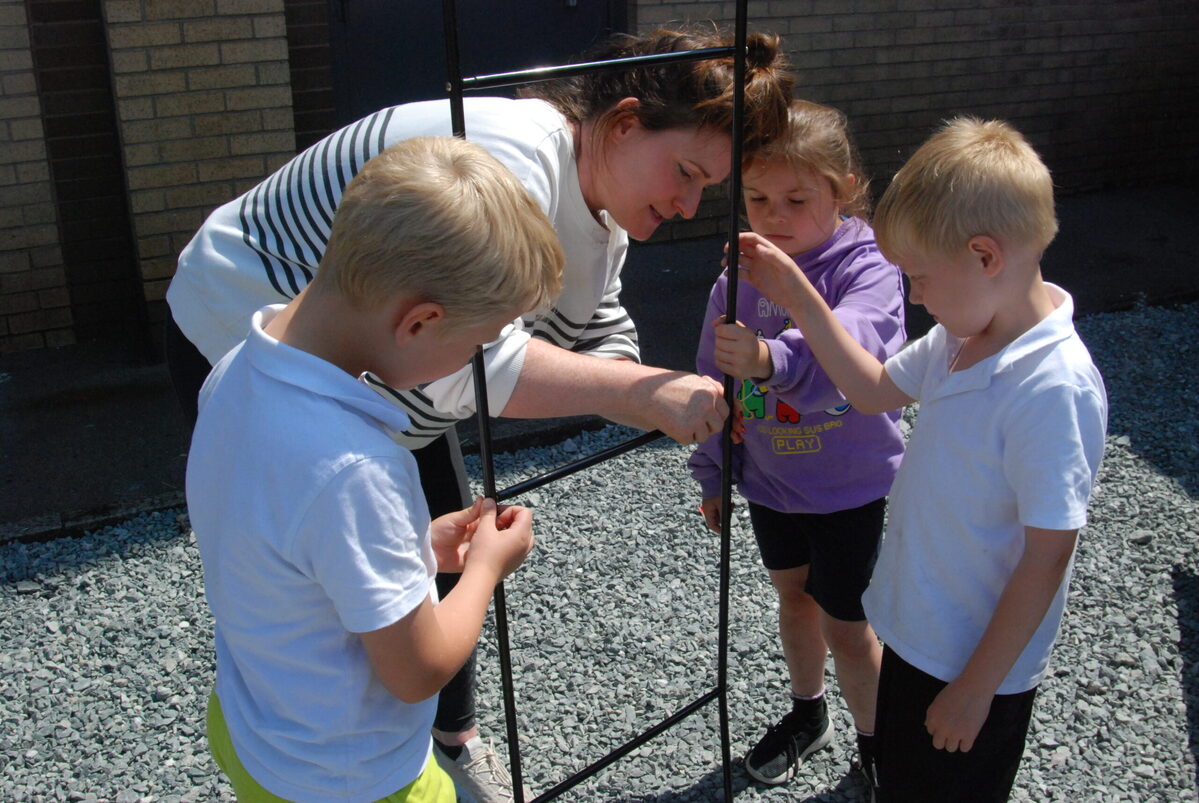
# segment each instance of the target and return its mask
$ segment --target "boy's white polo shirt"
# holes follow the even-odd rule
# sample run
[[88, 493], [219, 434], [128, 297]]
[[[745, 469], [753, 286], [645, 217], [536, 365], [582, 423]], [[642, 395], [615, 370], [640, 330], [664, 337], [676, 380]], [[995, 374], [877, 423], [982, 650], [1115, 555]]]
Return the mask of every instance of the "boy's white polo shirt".
[[274, 794], [295, 801], [373, 801], [399, 790], [419, 775], [428, 759], [436, 696], [412, 706], [392, 696], [374, 676], [357, 633], [379, 629], [402, 619], [434, 591], [436, 564], [428, 537], [429, 516], [412, 454], [393, 443], [388, 432], [405, 428], [408, 416], [364, 384], [324, 360], [276, 341], [262, 330], [280, 306], [256, 312], [248, 340], [221, 360], [205, 384], [187, 471], [187, 502], [204, 565], [206, 595], [214, 615], [217, 659], [216, 689], [237, 755], [252, 777]]
[[[1108, 403], [1101, 377], [1072, 325], [1073, 303], [1067, 292], [1048, 284], [1056, 310], [1000, 352], [966, 370], [948, 373], [961, 342], [938, 324], [927, 335], [886, 362], [886, 372], [902, 391], [920, 402], [920, 413], [890, 495], [887, 530], [871, 584], [862, 599], [867, 615], [878, 635], [910, 665], [948, 682], [957, 677], [974, 650], [1023, 551], [1025, 526], [1068, 531], [1084, 525], [1087, 503], [1103, 451]], [[1073, 559], [1045, 617], [997, 692], [1004, 694], [1023, 692], [1041, 682], [1062, 616]]]

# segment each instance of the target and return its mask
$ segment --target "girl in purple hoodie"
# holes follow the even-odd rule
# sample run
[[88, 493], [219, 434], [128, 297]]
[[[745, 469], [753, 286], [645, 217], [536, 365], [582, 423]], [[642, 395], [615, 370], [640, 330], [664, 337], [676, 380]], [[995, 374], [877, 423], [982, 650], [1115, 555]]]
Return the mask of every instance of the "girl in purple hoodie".
[[[849, 405], [818, 364], [785, 312], [746, 283], [740, 285], [735, 324], [726, 323], [726, 275], [720, 276], [712, 291], [697, 356], [698, 372], [717, 378], [724, 372], [739, 381], [744, 434], [733, 455], [734, 480], [747, 503], [763, 562], [780, 599], [779, 629], [790, 680], [791, 709], [746, 756], [747, 772], [762, 782], [780, 785], [796, 775], [805, 757], [830, 743], [832, 728], [823, 694], [826, 653], [832, 651], [839, 687], [856, 726], [861, 770], [872, 796], [875, 785], [872, 740], [881, 649], [859, 601], [869, 582], [883, 528], [885, 499], [904, 452], [897, 412], [864, 416]], [[793, 257], [851, 335], [882, 361], [898, 351], [905, 342], [902, 278], [899, 269], [882, 258], [867, 220], [868, 194], [843, 113], [805, 100], [793, 102], [788, 135], [748, 159], [743, 176], [744, 199], [751, 228]], [[702, 492], [702, 511], [709, 528], [720, 530], [721, 437], [717, 433], [701, 445], [688, 462]]]

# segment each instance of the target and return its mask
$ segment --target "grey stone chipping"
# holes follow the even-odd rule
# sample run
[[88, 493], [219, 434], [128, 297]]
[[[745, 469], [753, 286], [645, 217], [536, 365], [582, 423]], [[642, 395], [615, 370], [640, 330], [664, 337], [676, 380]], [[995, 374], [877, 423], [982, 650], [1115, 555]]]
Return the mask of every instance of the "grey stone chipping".
[[[1048, 677], [1040, 690], [1014, 801], [1195, 801], [1199, 706], [1199, 410], [1199, 304], [1088, 316], [1078, 326], [1103, 372], [1112, 404], [1107, 453], [1080, 544], [1068, 611]], [[143, 515], [78, 538], [0, 546], [0, 801], [230, 801], [233, 795], [207, 754], [203, 708], [212, 683], [211, 619], [203, 598], [201, 567], [182, 509]], [[697, 489], [684, 468], [689, 448], [662, 441], [531, 493], [522, 501], [536, 508], [537, 547], [531, 560], [506, 584], [523, 763], [527, 786], [539, 793], [715, 687], [718, 540], [701, 526]], [[828, 674], [837, 732], [832, 747], [813, 756], [799, 780], [775, 789], [750, 783], [738, 759], [786, 706], [786, 679], [775, 627], [776, 606], [741, 509], [733, 531], [728, 697], [738, 800], [863, 800], [858, 778], [851, 772], [852, 724]], [[567, 800], [702, 801], [719, 799], [722, 782], [717, 708], [712, 704], [562, 797]], [[629, 437], [631, 431], [613, 426], [547, 447], [496, 457], [501, 487]], [[497, 654], [491, 623], [481, 643], [480, 705], [484, 729], [495, 742], [505, 742]]]

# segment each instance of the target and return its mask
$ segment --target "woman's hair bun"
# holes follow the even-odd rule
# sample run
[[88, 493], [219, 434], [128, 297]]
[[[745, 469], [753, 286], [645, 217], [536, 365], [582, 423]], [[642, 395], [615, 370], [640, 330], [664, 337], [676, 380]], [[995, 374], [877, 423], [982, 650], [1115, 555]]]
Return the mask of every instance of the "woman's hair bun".
[[780, 57], [780, 39], [778, 35], [761, 33], [752, 33], [747, 36], [746, 64], [748, 68], [758, 70], [782, 65]]

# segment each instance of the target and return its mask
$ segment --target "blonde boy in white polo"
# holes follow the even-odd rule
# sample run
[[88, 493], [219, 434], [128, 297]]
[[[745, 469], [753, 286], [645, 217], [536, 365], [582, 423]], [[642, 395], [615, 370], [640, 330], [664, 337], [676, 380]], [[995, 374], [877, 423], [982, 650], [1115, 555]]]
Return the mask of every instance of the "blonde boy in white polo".
[[[563, 259], [553, 227], [512, 174], [476, 144], [428, 137], [401, 142], [370, 160], [346, 188], [317, 277], [292, 302], [257, 311], [248, 338], [218, 363], [204, 385], [187, 470], [187, 502], [205, 568], [205, 592], [215, 620], [216, 682], [208, 713], [209, 746], [241, 801], [454, 801], [454, 785], [431, 757], [430, 733], [439, 690], [473, 650], [494, 586], [519, 565], [532, 547], [531, 512], [515, 506], [497, 511], [491, 501], [430, 521], [413, 456], [390, 437], [408, 427], [407, 415], [366, 384], [368, 374], [395, 388], [412, 388], [456, 371], [513, 320], [558, 293]], [[463, 573], [458, 586], [439, 603], [433, 580], [438, 569]]]
[[880, 250], [908, 276], [912, 302], [924, 305], [938, 323], [927, 335], [882, 364], [850, 338], [791, 259], [754, 233], [742, 234], [739, 261], [743, 276], [791, 314], [821, 364], [850, 402], [862, 413], [881, 412], [919, 400], [921, 412], [890, 495], [889, 523], [870, 587], [862, 597], [867, 617], [885, 645], [877, 712], [879, 801], [1006, 801], [1019, 765], [1036, 688], [1042, 679], [1062, 616], [1078, 530], [1083, 526], [1104, 443], [1108, 402], [1101, 378], [1072, 324], [1073, 306], [1069, 293], [1042, 280], [1039, 259], [1057, 230], [1050, 173], [1022, 136], [1006, 123], [963, 118], [946, 123], [901, 169], [879, 203], [873, 222]]

